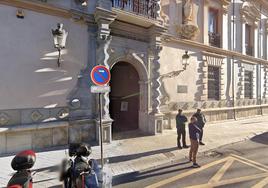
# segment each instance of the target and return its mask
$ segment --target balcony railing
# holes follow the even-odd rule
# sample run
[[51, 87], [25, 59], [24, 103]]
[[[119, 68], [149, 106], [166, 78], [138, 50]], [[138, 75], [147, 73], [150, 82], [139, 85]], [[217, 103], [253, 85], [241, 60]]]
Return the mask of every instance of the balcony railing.
[[211, 46], [218, 47], [220, 48], [221, 46], [221, 35], [217, 33], [211, 33], [210, 31], [209, 36], [209, 43]]
[[117, 8], [130, 12], [140, 15], [150, 18], [156, 19], [157, 15], [157, 1], [155, 0], [112, 0], [113, 7]]
[[253, 56], [253, 47], [249, 45], [246, 44], [245, 48], [246, 50], [246, 54], [252, 56]]

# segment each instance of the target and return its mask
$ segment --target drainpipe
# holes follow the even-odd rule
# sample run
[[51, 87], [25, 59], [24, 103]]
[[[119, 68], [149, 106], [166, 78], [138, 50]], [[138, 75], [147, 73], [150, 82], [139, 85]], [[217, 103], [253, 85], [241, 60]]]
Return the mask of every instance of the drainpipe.
[[[262, 62], [260, 65], [259, 71], [260, 77], [259, 75], [260, 82], [259, 80], [260, 86], [259, 90], [260, 89], [259, 93], [260, 91], [260, 101], [259, 103], [260, 107], [260, 111], [261, 115], [263, 115], [262, 104], [262, 81], [261, 83], [262, 79], [262, 75], [261, 72], [262, 66]], [[260, 58], [262, 58], [261, 55], [262, 44], [261, 41], [262, 43], [261, 38], [259, 33], [259, 50]], [[264, 38], [264, 32], [262, 23], [262, 19], [260, 17], [260, 31], [262, 31], [262, 41]], [[262, 4], [260, 4], [260, 13], [262, 13]]]
[[[235, 75], [234, 66], [235, 68], [234, 63], [234, 55], [232, 55], [232, 90], [233, 106], [233, 110], [234, 120], [236, 120], [236, 116], [235, 103], [235, 93], [234, 88], [235, 90], [234, 73]], [[234, 37], [235, 33], [235, 0], [232, 0], [233, 10], [232, 9], [232, 14], [233, 18], [232, 19], [233, 23], [232, 26], [233, 24], [232, 33], [232, 40], [233, 38], [232, 45], [232, 50], [235, 51], [235, 47], [234, 49], [235, 43], [235, 35]]]

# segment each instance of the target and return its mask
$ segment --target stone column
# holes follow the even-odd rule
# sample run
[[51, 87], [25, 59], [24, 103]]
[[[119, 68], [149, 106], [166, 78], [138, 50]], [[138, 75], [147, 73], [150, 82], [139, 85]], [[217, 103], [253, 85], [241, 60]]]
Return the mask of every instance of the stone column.
[[139, 128], [144, 132], [149, 132], [148, 127], [148, 120], [147, 122], [148, 117], [147, 117], [149, 106], [148, 99], [149, 101], [149, 92], [148, 90], [150, 83], [149, 81], [145, 81], [141, 80], [143, 81], [139, 81], [140, 91], [140, 101], [139, 118]]
[[258, 50], [259, 49], [258, 44], [258, 25], [256, 22], [253, 27], [254, 27], [254, 57], [258, 58], [259, 55]]
[[246, 54], [246, 47], [245, 42], [246, 44], [245, 38], [246, 28], [246, 24], [244, 20], [242, 23], [242, 45], [241, 43], [242, 47], [242, 54]]
[[229, 39], [228, 41], [229, 37], [229, 33], [228, 30], [229, 32], [228, 16], [227, 12], [223, 11], [222, 18], [222, 35], [221, 39], [222, 43], [222, 48], [228, 50], [228, 45]]
[[161, 84], [160, 81], [160, 71], [159, 73], [160, 65], [160, 58], [159, 54], [162, 49], [162, 47], [160, 46], [156, 46], [154, 50], [153, 48], [153, 57], [154, 55], [153, 62], [153, 70], [152, 89], [152, 110], [151, 114], [159, 114], [160, 112], [159, 108], [160, 106], [160, 98], [161, 94], [160, 89]]
[[[97, 23], [98, 27], [97, 43], [96, 58], [96, 65], [103, 65], [109, 68], [108, 60], [109, 58], [108, 49], [110, 45], [111, 41], [110, 30], [110, 24], [115, 20], [116, 16], [116, 14], [115, 14], [110, 11], [97, 7], [94, 15], [96, 23]], [[111, 142], [112, 137], [111, 136], [111, 129], [112, 119], [110, 118], [109, 109], [109, 104], [110, 102], [108, 93], [105, 93], [102, 100], [103, 100], [103, 106], [98, 108], [103, 108], [103, 120], [102, 118], [103, 126], [103, 137], [104, 135], [103, 141], [106, 142]], [[97, 128], [97, 139], [99, 142], [100, 131], [99, 133], [99, 128]], [[96, 123], [98, 127], [99, 124], [99, 117]], [[96, 111], [97, 113], [97, 108]]]
[[[101, 65], [103, 65], [109, 68], [108, 62], [109, 56], [108, 49], [110, 45], [111, 41], [110, 30], [109, 25], [115, 20], [116, 16], [115, 14], [109, 11], [98, 8], [96, 8], [95, 17], [95, 21], [97, 22], [98, 26], [97, 46], [96, 59], [96, 64]], [[111, 120], [109, 112], [109, 105], [110, 101], [108, 92], [104, 95], [104, 99], [103, 116], [104, 120]]]
[[265, 30], [264, 45], [264, 50], [265, 50], [264, 54], [266, 61], [268, 58], [268, 45], [267, 47], [268, 43], [268, 20], [267, 18], [265, 25]]
[[152, 109], [149, 115], [149, 123], [148, 132], [152, 134], [161, 133], [162, 133], [163, 127], [163, 115], [160, 111], [160, 98], [161, 94], [160, 89], [161, 84], [160, 81], [160, 53], [162, 49], [161, 38], [162, 33], [167, 31], [164, 27], [157, 25], [150, 27], [150, 37], [151, 35], [150, 42], [150, 50], [152, 58], [151, 65], [152, 63], [152, 73], [150, 79], [152, 83], [152, 89], [151, 87], [152, 97]]
[[205, 19], [202, 19], [203, 23], [203, 40], [204, 44], [205, 44], [209, 45], [209, 41], [208, 30], [208, 15], [209, 17], [208, 13], [209, 9], [208, 5], [209, 7], [209, 2], [206, 0], [204, 2], [203, 14], [203, 18]]

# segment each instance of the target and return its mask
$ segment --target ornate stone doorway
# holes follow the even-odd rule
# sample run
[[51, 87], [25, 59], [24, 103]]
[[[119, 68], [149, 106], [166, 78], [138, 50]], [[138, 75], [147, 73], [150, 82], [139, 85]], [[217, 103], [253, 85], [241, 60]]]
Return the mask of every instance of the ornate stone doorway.
[[118, 62], [112, 67], [111, 72], [111, 79], [110, 86], [111, 84], [110, 102], [109, 108], [111, 117], [114, 121], [112, 125], [112, 132], [120, 132], [138, 129], [139, 127], [139, 119], [140, 97], [140, 92], [139, 79], [140, 81], [139, 75], [136, 69], [130, 63], [124, 62]]

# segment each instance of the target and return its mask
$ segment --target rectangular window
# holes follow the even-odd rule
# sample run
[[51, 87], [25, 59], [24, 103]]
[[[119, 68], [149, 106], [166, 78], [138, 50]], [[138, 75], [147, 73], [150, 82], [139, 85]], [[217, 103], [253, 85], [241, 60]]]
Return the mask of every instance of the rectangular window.
[[219, 100], [220, 96], [220, 69], [219, 67], [209, 66], [208, 67], [208, 99], [217, 100]]
[[209, 20], [208, 29], [209, 33], [218, 33], [218, 10], [210, 8], [209, 11], [209, 18], [208, 22]]
[[219, 18], [218, 10], [216, 9], [211, 8], [209, 9], [208, 24], [208, 31], [209, 39], [209, 43], [211, 46], [220, 47], [221, 47], [221, 37], [219, 33], [218, 28], [219, 22], [218, 24]]
[[246, 24], [245, 27], [245, 43], [246, 53], [247, 55], [251, 55], [252, 57], [253, 53], [253, 44], [252, 46], [253, 42], [252, 29], [250, 25]]
[[253, 97], [253, 72], [251, 71], [245, 71], [244, 76], [244, 98], [252, 99]]

